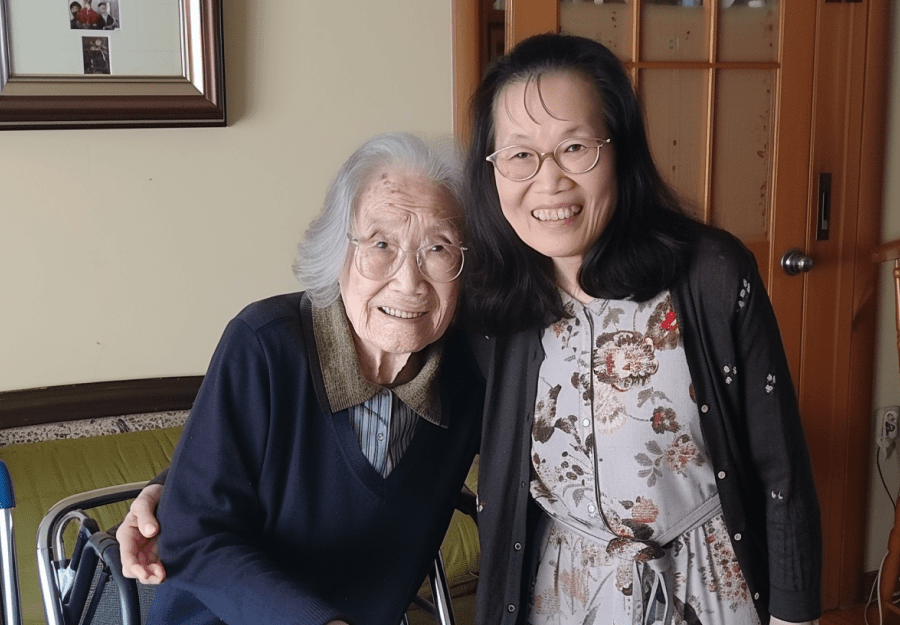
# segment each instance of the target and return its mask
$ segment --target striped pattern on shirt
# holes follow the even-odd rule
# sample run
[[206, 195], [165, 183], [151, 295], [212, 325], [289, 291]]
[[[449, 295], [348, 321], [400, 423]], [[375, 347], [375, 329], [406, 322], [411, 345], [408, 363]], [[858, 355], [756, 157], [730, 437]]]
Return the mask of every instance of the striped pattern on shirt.
[[379, 472], [383, 477], [387, 477], [399, 461], [413, 438], [418, 417], [416, 413], [388, 389], [383, 389], [368, 400], [349, 408], [351, 424], [357, 435], [357, 440], [363, 453], [375, 470]]

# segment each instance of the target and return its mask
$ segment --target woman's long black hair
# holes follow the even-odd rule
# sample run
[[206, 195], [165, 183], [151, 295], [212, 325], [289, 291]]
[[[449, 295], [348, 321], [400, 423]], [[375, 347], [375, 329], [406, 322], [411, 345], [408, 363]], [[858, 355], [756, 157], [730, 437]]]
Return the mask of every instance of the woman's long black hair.
[[673, 192], [662, 178], [652, 159], [644, 125], [643, 113], [624, 67], [606, 47], [592, 40], [575, 36], [544, 34], [524, 40], [488, 70], [472, 100], [473, 135], [464, 168], [469, 186], [464, 204], [469, 248], [464, 291], [465, 318], [470, 327], [493, 334], [505, 334], [529, 328], [542, 328], [566, 315], [556, 286], [552, 261], [523, 243], [503, 215], [494, 179], [493, 165], [485, 160], [495, 149], [494, 105], [502, 91], [511, 84], [531, 80], [549, 72], [576, 71], [588, 77], [598, 90], [611, 143], [615, 147], [618, 198], [614, 213], [603, 234], [588, 252], [579, 273], [580, 288], [593, 297], [647, 301], [669, 286], [683, 268], [691, 221], [685, 216]]

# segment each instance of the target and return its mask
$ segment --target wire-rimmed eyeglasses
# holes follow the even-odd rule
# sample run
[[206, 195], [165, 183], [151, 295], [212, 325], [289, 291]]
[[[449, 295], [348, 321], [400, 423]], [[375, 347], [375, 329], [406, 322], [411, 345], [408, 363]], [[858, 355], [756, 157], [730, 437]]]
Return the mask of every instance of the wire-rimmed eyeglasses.
[[[361, 275], [372, 280], [385, 280], [396, 274], [402, 264], [403, 257], [413, 251], [404, 249], [392, 242], [379, 238], [363, 241], [347, 233], [348, 240], [355, 246], [355, 264]], [[454, 281], [461, 274], [464, 264], [464, 252], [467, 248], [453, 244], [436, 242], [427, 244], [414, 251], [418, 269], [425, 278], [433, 282], [446, 283]]]
[[522, 181], [529, 180], [537, 174], [546, 158], [552, 158], [563, 171], [572, 174], [586, 173], [595, 167], [599, 160], [600, 149], [612, 139], [584, 138], [571, 138], [560, 142], [552, 152], [541, 152], [529, 147], [517, 145], [504, 147], [485, 158], [491, 162], [502, 176], [512, 181]]

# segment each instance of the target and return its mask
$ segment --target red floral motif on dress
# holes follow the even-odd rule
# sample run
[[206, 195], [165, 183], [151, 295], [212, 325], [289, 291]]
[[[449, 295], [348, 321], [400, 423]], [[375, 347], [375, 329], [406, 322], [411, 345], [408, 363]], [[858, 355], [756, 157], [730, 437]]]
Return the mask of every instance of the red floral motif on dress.
[[662, 328], [669, 331], [678, 330], [678, 324], [673, 310], [669, 310], [667, 313], [665, 318], [661, 325]]
[[679, 431], [681, 427], [677, 420], [676, 414], [674, 410], [668, 407], [664, 407], [660, 406], [655, 408], [651, 419], [652, 430], [658, 434], [666, 432], [670, 432], [674, 433]]
[[633, 520], [639, 523], [650, 524], [655, 522], [659, 513], [659, 509], [652, 499], [638, 496], [631, 510]]
[[710, 567], [707, 585], [708, 590], [717, 595], [730, 604], [733, 611], [738, 605], [749, 601], [749, 591], [731, 544], [726, 528], [720, 518], [716, 518], [704, 525], [704, 529], [710, 533], [705, 537], [709, 547], [708, 555]]
[[647, 336], [651, 338], [654, 346], [658, 350], [676, 349], [680, 333], [679, 326], [670, 295], [656, 306], [647, 321]]
[[689, 464], [694, 463], [698, 465], [702, 465], [704, 460], [693, 440], [687, 434], [683, 434], [676, 438], [666, 451], [666, 462], [671, 469], [677, 473], [685, 476], [685, 469]]
[[597, 350], [594, 365], [594, 372], [600, 382], [608, 384], [620, 392], [626, 391], [636, 385], [645, 385], [653, 374], [657, 372], [659, 364], [655, 356], [654, 344], [652, 339], [638, 332], [620, 331], [620, 332], [601, 334], [596, 341]]

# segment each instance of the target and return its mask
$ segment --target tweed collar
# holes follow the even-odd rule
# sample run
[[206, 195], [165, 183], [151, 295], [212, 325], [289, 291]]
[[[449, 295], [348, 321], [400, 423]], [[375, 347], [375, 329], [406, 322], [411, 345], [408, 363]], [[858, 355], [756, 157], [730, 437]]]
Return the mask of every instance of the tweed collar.
[[[328, 402], [332, 412], [337, 412], [362, 403], [374, 396], [384, 388], [365, 379], [361, 374], [350, 328], [341, 298], [326, 308], [312, 307], [313, 328]], [[389, 389], [402, 401], [420, 416], [437, 425], [446, 427], [442, 420], [438, 371], [442, 354], [442, 339], [425, 348], [422, 368], [412, 380]]]

